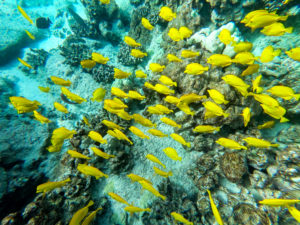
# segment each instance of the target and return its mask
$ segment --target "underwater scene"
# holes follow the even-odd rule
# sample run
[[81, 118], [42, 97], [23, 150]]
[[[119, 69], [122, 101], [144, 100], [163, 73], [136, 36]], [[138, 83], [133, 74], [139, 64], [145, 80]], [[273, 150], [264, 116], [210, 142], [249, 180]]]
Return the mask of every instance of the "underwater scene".
[[0, 225], [220, 225], [300, 225], [300, 0], [45, 0], [0, 0], [0, 107]]

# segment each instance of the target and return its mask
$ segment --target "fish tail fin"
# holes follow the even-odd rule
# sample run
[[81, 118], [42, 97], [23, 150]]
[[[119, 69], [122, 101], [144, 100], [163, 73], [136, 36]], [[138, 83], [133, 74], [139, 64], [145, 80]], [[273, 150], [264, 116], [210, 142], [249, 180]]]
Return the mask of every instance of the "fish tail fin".
[[178, 129], [179, 128], [183, 127], [181, 125], [177, 125]]
[[101, 207], [98, 208], [94, 211], [99, 212], [97, 211], [104, 209]]
[[90, 200], [87, 206], [88, 207], [92, 206], [94, 203], [94, 201]]
[[166, 200], [166, 196], [160, 195], [161, 198], [165, 201]]
[[243, 146], [242, 145], [241, 149], [247, 150], [247, 147]]
[[281, 49], [278, 49], [274, 51], [274, 55], [277, 56], [279, 56], [281, 53]]
[[151, 209], [150, 208], [146, 208], [145, 211], [151, 212]]
[[149, 140], [151, 138], [148, 136], [144, 137]]
[[292, 33], [293, 31], [293, 27], [288, 27], [288, 29], [287, 27], [285, 31], [288, 33]]
[[288, 15], [284, 16], [281, 16], [279, 20], [282, 21], [286, 21], [288, 19]]
[[216, 129], [216, 131], [220, 131], [220, 127], [216, 127], [215, 131]]
[[174, 86], [177, 87], [177, 82], [174, 82]]
[[256, 93], [262, 93], [263, 89], [262, 87], [258, 87], [256, 91]]
[[224, 113], [224, 118], [226, 118], [231, 114], [228, 113]]
[[178, 160], [181, 161], [182, 159], [182, 157], [179, 157]]
[[225, 100], [224, 99], [224, 103], [225, 105], [229, 103], [229, 101]]
[[165, 168], [167, 167], [163, 164], [160, 165], [164, 168]]
[[173, 175], [172, 171], [169, 171], [168, 174], [169, 176], [173, 176]]
[[106, 174], [104, 174], [104, 177], [108, 178], [109, 176]]
[[70, 177], [66, 179], [65, 182], [68, 183], [66, 182], [71, 182], [71, 181]]
[[290, 120], [284, 117], [281, 117], [280, 119], [280, 123], [288, 122]]
[[280, 145], [278, 144], [271, 144], [271, 147], [278, 147]]
[[293, 97], [298, 101], [300, 97], [300, 94], [294, 94], [294, 96]]
[[187, 141], [186, 146], [190, 148], [191, 147], [191, 143], [189, 141], [188, 143]]

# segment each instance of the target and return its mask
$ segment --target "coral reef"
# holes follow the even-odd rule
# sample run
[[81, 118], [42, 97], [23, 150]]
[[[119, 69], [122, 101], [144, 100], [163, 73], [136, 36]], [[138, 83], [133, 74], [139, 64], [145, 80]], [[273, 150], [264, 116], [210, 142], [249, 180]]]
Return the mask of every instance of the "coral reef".
[[91, 73], [93, 78], [96, 82], [108, 84], [108, 83], [112, 83], [114, 79], [114, 67], [109, 65], [105, 65], [99, 64], [92, 69], [90, 73]]
[[[49, 53], [43, 49], [33, 49], [29, 48], [29, 51], [26, 52], [25, 57], [24, 57], [26, 62], [28, 62], [36, 71], [38, 68], [39, 67], [43, 67], [45, 64], [48, 57]], [[23, 72], [29, 73], [30, 71], [31, 70], [27, 67], [22, 66], [21, 68]]]
[[129, 46], [124, 43], [121, 43], [119, 47], [119, 51], [117, 55], [118, 59], [119, 60], [117, 61], [126, 66], [134, 66], [139, 64], [144, 60], [141, 58], [136, 58], [134, 57], [130, 54], [131, 52], [132, 47]]

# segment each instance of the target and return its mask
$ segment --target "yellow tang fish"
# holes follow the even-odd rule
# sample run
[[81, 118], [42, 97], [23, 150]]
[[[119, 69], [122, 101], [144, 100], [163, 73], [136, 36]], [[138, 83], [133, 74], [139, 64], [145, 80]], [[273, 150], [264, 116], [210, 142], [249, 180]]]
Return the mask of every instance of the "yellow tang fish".
[[169, 61], [170, 62], [182, 62], [182, 60], [175, 55], [171, 54], [169, 54], [168, 53], [167, 58]]
[[88, 120], [84, 115], [83, 117], [83, 121], [87, 126], [91, 126]]
[[279, 56], [281, 52], [281, 50], [280, 49], [274, 50], [275, 49], [271, 46], [267, 46], [262, 52], [260, 57], [260, 61], [263, 63], [267, 63], [272, 61], [274, 57]]
[[159, 109], [154, 106], [150, 106], [147, 108], [147, 112], [149, 112], [151, 114], [163, 115], [165, 113], [159, 110]]
[[31, 69], [33, 69], [33, 67], [25, 61], [18, 57], [17, 59], [18, 59], [20, 63], [27, 67]]
[[125, 120], [131, 120], [132, 118], [132, 116], [128, 113], [126, 111], [125, 112], [123, 108], [122, 110], [120, 110], [117, 114], [119, 117]]
[[137, 182], [142, 180], [146, 182], [147, 182], [152, 185], [152, 183], [148, 180], [142, 177], [135, 174], [131, 174], [133, 173], [126, 175], [129, 179], [130, 178], [132, 183]]
[[210, 190], [207, 190], [209, 197], [211, 208], [214, 216], [216, 220], [219, 225], [223, 225], [223, 222], [219, 212], [212, 198]]
[[243, 139], [246, 143], [247, 141], [248, 147], [251, 147], [262, 148], [277, 147], [279, 146], [279, 144], [273, 144], [268, 141], [265, 140], [252, 137], [248, 137]]
[[193, 33], [192, 30], [191, 30], [188, 28], [184, 26], [179, 28], [179, 32], [181, 37], [181, 39], [189, 38], [192, 34]]
[[106, 105], [110, 107], [110, 108], [117, 109], [121, 109], [128, 108], [128, 106], [119, 99], [117, 98], [113, 98], [115, 99], [108, 99], [104, 100], [104, 105]]
[[178, 155], [175, 149], [170, 147], [166, 147], [168, 148], [163, 149], [164, 153], [171, 159], [175, 161], [181, 161], [182, 159], [182, 157], [178, 156]]
[[96, 62], [95, 61], [90, 59], [85, 59], [87, 60], [82, 60], [80, 63], [82, 67], [82, 68], [91, 69], [96, 66]]
[[106, 64], [109, 60], [109, 58], [108, 57], [104, 57], [104, 56], [98, 53], [93, 52], [92, 55], [92, 60], [96, 62], [97, 63], [102, 64]]
[[111, 87], [111, 94], [121, 98], [127, 98], [128, 96], [124, 91], [120, 89], [115, 87]]
[[242, 77], [245, 76], [253, 74], [257, 72], [258, 72], [259, 68], [259, 65], [257, 64], [254, 64], [250, 65], [243, 71], [241, 75]]
[[146, 212], [144, 211], [151, 212], [151, 209], [149, 208], [144, 208], [146, 209], [141, 208], [131, 205], [128, 206], [123, 209], [131, 214], [129, 215], [132, 215], [133, 213], [142, 212]]
[[272, 121], [268, 121], [261, 125], [258, 125], [257, 128], [260, 129], [264, 129], [271, 128], [275, 125], [275, 121], [271, 120]]
[[143, 17], [142, 16], [141, 22], [144, 27], [145, 28], [149, 30], [151, 30], [155, 27], [152, 25], [151, 25], [150, 21], [147, 19]]
[[137, 181], [141, 184], [142, 188], [148, 191], [154, 195], [154, 196], [159, 197], [164, 200], [166, 200], [166, 196], [161, 195], [151, 184], [143, 180], [139, 181]]
[[233, 140], [226, 138], [220, 138], [216, 141], [214, 141], [218, 144], [226, 148], [238, 150], [243, 149], [247, 150], [247, 148], [245, 146], [241, 145], [237, 142]]
[[166, 96], [164, 99], [164, 101], [168, 102], [168, 103], [177, 105], [180, 101], [180, 99], [174, 96]]
[[292, 88], [285, 86], [273, 86], [273, 87], [267, 90], [267, 92], [268, 92], [275, 96], [283, 98], [285, 100], [290, 100], [294, 98], [295, 98], [296, 101], [298, 101], [300, 97], [300, 94], [295, 94]]
[[73, 83], [69, 80], [65, 80], [62, 78], [57, 77], [55, 76], [51, 76], [50, 78], [54, 84], [55, 84], [63, 86], [69, 86]]
[[48, 93], [50, 91], [50, 87], [46, 87], [38, 86], [39, 89], [43, 92]]
[[180, 135], [175, 133], [174, 133], [170, 134], [170, 136], [171, 138], [185, 146], [190, 147], [191, 147], [191, 143], [190, 142], [186, 142], [184, 138]]
[[147, 56], [147, 53], [141, 51], [137, 49], [132, 49], [130, 54], [134, 57], [137, 58], [143, 58], [143, 57]]
[[175, 17], [176, 19], [176, 13], [173, 12], [169, 7], [163, 6], [160, 10], [159, 16], [163, 19], [169, 22], [173, 20]]
[[46, 123], [50, 123], [51, 121], [47, 118], [42, 115], [35, 110], [33, 111], [35, 119], [39, 121], [43, 124]]
[[91, 149], [94, 153], [95, 154], [100, 157], [104, 158], [105, 159], [113, 158], [117, 156], [113, 155], [111, 155], [106, 153], [99, 149], [95, 147], [91, 147]]
[[259, 58], [260, 57], [256, 57], [250, 52], [241, 52], [237, 54], [234, 58], [233, 60], [232, 58], [232, 62], [244, 65], [250, 65], [254, 64], [255, 60], [258, 60]]
[[18, 9], [24, 18], [30, 22], [32, 25], [33, 23], [33, 21], [32, 20], [24, 10], [24, 9], [20, 7], [22, 6], [17, 6]]
[[124, 39], [124, 41], [128, 46], [133, 47], [137, 47], [141, 46], [141, 44], [137, 42], [132, 38], [128, 36], [125, 36]]
[[133, 114], [132, 116], [135, 121], [136, 122], [146, 127], [156, 127], [156, 124], [152, 123], [149, 119], [145, 118], [139, 114]]
[[132, 127], [129, 127], [129, 130], [134, 134], [139, 137], [143, 139], [145, 138], [150, 139], [150, 137], [144, 134], [141, 130], [134, 126], [130, 126]]
[[55, 129], [52, 134], [51, 141], [52, 145], [59, 145], [64, 142], [65, 139], [69, 139], [73, 137], [74, 134], [76, 134], [76, 131], [74, 130], [69, 130], [64, 127], [60, 127], [60, 128]]
[[206, 71], [208, 71], [209, 67], [205, 67], [198, 63], [191, 63], [187, 65], [184, 72], [185, 73], [193, 75], [200, 75], [204, 73]]
[[259, 201], [259, 205], [260, 204], [271, 206], [283, 206], [292, 205], [300, 202], [300, 200], [296, 199], [265, 199], [261, 201]]
[[296, 61], [299, 61], [300, 63], [300, 47], [296, 47], [298, 48], [294, 48], [288, 51], [285, 51], [286, 54], [291, 58]]
[[38, 185], [37, 188], [36, 193], [42, 193], [42, 191], [45, 195], [45, 193], [53, 190], [53, 189], [62, 187], [68, 183], [69, 182], [71, 182], [71, 180], [72, 179], [68, 178], [62, 181], [52, 182], [49, 182], [51, 181]]
[[232, 86], [240, 92], [243, 96], [247, 96], [248, 95], [248, 91], [247, 90], [249, 86], [250, 88], [250, 85], [246, 84], [242, 79], [234, 75], [228, 74], [230, 75], [223, 76], [222, 79], [228, 84]]
[[34, 101], [29, 100], [23, 97], [22, 97], [13, 96], [9, 97], [10, 101], [19, 114], [30, 112], [31, 112], [38, 109], [38, 108], [41, 104], [37, 101], [34, 100]]
[[134, 99], [141, 100], [145, 100], [143, 99], [147, 98], [136, 91], [130, 90], [129, 91], [127, 95], [129, 98]]
[[180, 222], [186, 225], [193, 225], [193, 222], [191, 222], [186, 219], [180, 214], [175, 212], [171, 212], [171, 215], [175, 220]]
[[209, 90], [208, 91], [208, 92], [211, 98], [218, 104], [227, 104], [230, 102], [226, 100], [225, 99], [224, 95], [217, 90], [215, 89], [211, 89]]
[[263, 104], [261, 104], [261, 106], [266, 114], [267, 114], [272, 117], [276, 119], [280, 119], [280, 123], [288, 122], [289, 120], [287, 118], [283, 117], [285, 115], [286, 111], [287, 110], [280, 106], [271, 106]]
[[228, 117], [229, 115], [229, 114], [224, 112], [222, 108], [213, 102], [209, 101], [205, 102], [203, 104], [206, 110], [205, 114], [205, 118], [204, 119], [212, 118], [218, 116], [224, 116], [224, 118]]
[[282, 23], [274, 23], [270, 25], [264, 27], [260, 32], [266, 35], [267, 36], [280, 36], [285, 34], [286, 33], [292, 33], [293, 31], [293, 27], [290, 27], [286, 28]]
[[153, 135], [159, 137], [168, 137], [168, 135], [163, 133], [163, 132], [157, 129], [149, 129], [148, 132]]
[[95, 131], [90, 131], [88, 135], [91, 139], [102, 144], [107, 144], [107, 140], [103, 139], [102, 135], [99, 133]]
[[190, 50], [182, 50], [181, 53], [181, 57], [186, 58], [193, 58], [200, 55], [200, 53], [199, 52], [195, 52]]
[[273, 107], [278, 106], [279, 106], [279, 102], [277, 100], [270, 96], [266, 94], [259, 94], [249, 93], [249, 95], [254, 97], [255, 100], [265, 105], [268, 105]]
[[170, 78], [164, 75], [161, 75], [159, 79], [160, 82], [168, 86], [173, 86], [177, 87], [177, 83], [175, 82]]
[[26, 33], [30, 39], [35, 40], [35, 36], [32, 34], [27, 30], [25, 30]]
[[61, 87], [61, 90], [64, 95], [69, 99], [72, 101], [76, 102], [76, 103], [80, 104], [85, 101], [86, 102], [87, 100], [83, 98], [78, 95], [75, 94], [71, 92], [66, 88], [65, 87]]
[[296, 208], [292, 206], [288, 205], [285, 206], [288, 208], [288, 209], [290, 213], [297, 222], [300, 223], [300, 211]]
[[264, 15], [259, 15], [255, 16], [252, 18], [250, 20], [246, 25], [248, 27], [250, 27], [252, 32], [255, 30], [255, 29], [264, 27], [276, 22], [281, 21], [286, 21], [288, 18], [288, 16], [280, 16], [276, 14], [262, 14]]
[[157, 63], [150, 63], [149, 68], [152, 72], [162, 72], [164, 70], [165, 66], [163, 65], [161, 65]]
[[188, 115], [192, 115], [192, 117], [195, 113], [195, 112], [191, 110], [187, 103], [181, 102], [179, 102], [176, 106], [182, 111], [186, 114]]
[[234, 50], [237, 53], [242, 52], [246, 52], [251, 51], [251, 50], [253, 46], [253, 44], [249, 42], [238, 42], [240, 43], [235, 43], [233, 44]]
[[120, 196], [112, 192], [108, 192], [108, 195], [113, 199], [121, 203], [128, 205], [131, 205], [129, 203]]
[[180, 97], [179, 102], [180, 103], [184, 103], [188, 104], [196, 102], [207, 98], [207, 96], [203, 95], [203, 96], [192, 93], [188, 94], [186, 94]]
[[141, 70], [137, 70], [136, 72], [135, 70], [135, 74], [137, 78], [147, 78], [147, 74], [145, 73]]
[[174, 94], [175, 92], [175, 91], [170, 89], [166, 86], [161, 84], [157, 84], [154, 86], [154, 90], [159, 93], [166, 95]]
[[91, 101], [95, 101], [99, 102], [103, 101], [104, 97], [105, 97], [106, 91], [105, 89], [100, 87], [100, 88], [95, 89], [93, 93], [93, 97], [89, 99], [93, 100]]
[[153, 165], [153, 169], [155, 173], [156, 174], [157, 174], [163, 177], [168, 178], [169, 176], [173, 176], [173, 175], [172, 171], [167, 172], [163, 171], [158, 168], [154, 166]]
[[109, 128], [116, 129], [120, 129], [118, 130], [122, 129], [126, 129], [118, 125], [111, 121], [106, 120], [102, 120], [102, 122], [100, 123], [102, 123]]
[[242, 117], [243, 115], [244, 121], [244, 126], [245, 128], [248, 124], [250, 120], [251, 115], [251, 111], [249, 107], [245, 107], [247, 108], [244, 108], [241, 114]]
[[179, 30], [175, 28], [170, 28], [169, 33], [168, 31], [168, 35], [172, 40], [177, 42], [181, 40], [181, 36]]
[[217, 127], [209, 125], [199, 125], [193, 129], [194, 132], [203, 133], [212, 133], [220, 131], [220, 127]]
[[164, 123], [173, 127], [176, 127], [181, 128], [181, 125], [176, 123], [175, 121], [166, 117], [163, 117], [159, 119]]
[[56, 109], [61, 112], [65, 113], [69, 113], [68, 109], [64, 106], [61, 104], [57, 102], [54, 102], [54, 105], [55, 109]]
[[228, 45], [232, 42], [234, 42], [234, 38], [230, 36], [232, 35], [231, 34], [229, 30], [227, 29], [222, 29], [220, 32], [220, 34], [218, 36], [219, 39], [223, 44]]
[[255, 92], [259, 94], [260, 93], [264, 90], [263, 89], [262, 87], [259, 87], [260, 82], [262, 77], [262, 75], [257, 76], [253, 81], [252, 79], [252, 88], [253, 92]]
[[82, 208], [77, 211], [76, 211], [71, 220], [69, 223], [69, 225], [79, 225], [83, 219], [84, 219], [88, 212], [88, 208], [94, 204], [95, 203], [91, 200], [86, 206]]
[[109, 4], [110, 2], [110, 0], [98, 0], [103, 4]]
[[103, 177], [108, 178], [108, 176], [109, 175], [105, 174], [98, 169], [94, 167], [86, 165], [87, 164], [78, 164], [77, 169], [80, 172], [86, 175], [93, 176], [98, 180], [99, 178]]
[[175, 111], [171, 110], [165, 106], [160, 104], [158, 104], [154, 106], [157, 108], [157, 109], [165, 114], [168, 114], [173, 112]]
[[129, 72], [125, 72], [117, 68], [114, 68], [114, 78], [117, 79], [115, 78], [119, 79], [123, 79], [126, 78], [132, 74]]
[[148, 159], [151, 161], [160, 165], [164, 168], [166, 168], [166, 167], [158, 158], [151, 154], [147, 154], [146, 157]]
[[68, 150], [67, 152], [71, 157], [76, 158], [87, 159], [87, 160], [91, 159], [91, 158], [76, 151], [72, 150]]
[[207, 57], [207, 63], [211, 64], [213, 66], [218, 66], [223, 67], [230, 66], [232, 64], [232, 60], [229, 56], [221, 54], [213, 54], [215, 55], [211, 55], [208, 59]]
[[126, 140], [128, 142], [132, 145], [133, 145], [133, 142], [131, 141], [130, 140], [124, 133], [117, 129], [115, 129], [113, 130], [115, 134], [116, 134], [118, 138], [122, 140]]
[[89, 216], [87, 216], [81, 224], [82, 225], [90, 225], [95, 218], [98, 211], [103, 209], [101, 208], [101, 206], [100, 208], [98, 208], [92, 212], [91, 212]]
[[[247, 14], [241, 22], [242, 23], [247, 24], [250, 20], [251, 19], [255, 16], [260, 15], [268, 14], [270, 13], [266, 10], [254, 10], [256, 11], [252, 11]], [[275, 12], [274, 14], [276, 14]]]

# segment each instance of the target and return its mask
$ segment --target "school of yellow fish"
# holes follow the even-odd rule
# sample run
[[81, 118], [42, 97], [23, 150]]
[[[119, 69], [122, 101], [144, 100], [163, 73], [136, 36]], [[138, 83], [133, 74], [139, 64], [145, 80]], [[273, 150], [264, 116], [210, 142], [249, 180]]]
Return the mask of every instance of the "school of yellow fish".
[[[250, 52], [253, 46], [251, 42], [236, 42], [228, 29], [223, 29], [218, 36], [220, 41], [226, 45], [232, 45], [236, 54], [234, 58], [221, 54], [214, 54], [207, 58], [207, 63], [213, 66], [226, 67], [234, 63], [248, 66], [240, 76], [230, 74], [223, 76], [222, 80], [233, 88], [246, 99], [249, 95], [259, 102], [264, 112], [273, 118], [285, 122], [290, 121], [284, 117], [286, 111], [276, 99], [265, 93], [263, 87], [259, 86], [262, 75], [257, 76], [252, 82], [252, 91], [247, 91], [251, 86], [243, 81], [242, 77], [253, 74], [259, 71], [259, 65], [254, 62], [268, 63], [275, 57], [281, 54], [281, 50], [268, 45], [259, 56], [255, 56]], [[208, 90], [208, 96], [202, 96], [192, 93], [183, 95], [179, 98], [172, 95], [176, 92], [171, 87], [177, 87], [177, 83], [165, 75], [161, 75], [157, 84], [153, 85], [148, 82], [143, 83], [145, 87], [166, 96], [164, 101], [174, 105], [186, 114], [192, 116], [196, 113], [190, 109], [189, 104], [201, 101], [205, 109], [204, 119], [219, 117], [229, 118], [230, 114], [225, 112], [222, 106], [230, 103], [226, 99], [221, 90], [213, 89]], [[100, 102], [104, 100], [104, 109], [116, 115], [125, 120], [133, 120], [137, 123], [149, 128], [148, 133], [153, 136], [163, 138], [169, 136], [182, 145], [190, 148], [191, 144], [180, 135], [176, 133], [166, 134], [156, 128], [156, 124], [139, 114], [130, 115], [125, 109], [130, 108], [120, 99], [134, 99], [142, 101], [147, 97], [132, 89], [127, 93], [116, 87], [111, 87], [111, 94], [115, 98], [103, 100], [107, 91], [100, 87], [93, 92], [90, 100]], [[281, 21], [286, 21], [289, 16], [281, 16], [266, 10], [256, 10], [247, 14], [241, 22], [253, 31], [262, 27], [261, 33], [267, 36], [280, 36], [293, 31], [293, 27], [285, 28]], [[250, 137], [243, 139], [247, 146], [222, 136], [215, 142], [225, 148], [238, 150], [242, 149], [246, 150], [251, 147], [260, 148], [278, 147], [278, 144], [274, 144], [266, 140]], [[12, 96], [10, 102], [19, 114], [33, 112], [34, 118], [44, 124], [52, 122], [38, 112], [40, 102], [32, 101], [22, 97]], [[48, 152], [57, 152], [61, 150], [65, 139], [71, 139], [77, 131], [59, 127], [52, 132], [51, 144], [48, 148]], [[285, 206], [296, 220], [300, 223], [300, 212], [292, 205], [300, 202], [300, 200], [286, 199], [266, 199], [258, 203], [270, 206]], [[50, 76], [51, 80], [55, 85], [60, 85], [62, 94], [71, 101], [79, 104], [88, 101], [66, 88], [72, 85], [71, 81], [54, 76]], [[101, 208], [96, 209], [87, 216], [89, 207], [93, 205], [91, 200], [86, 206], [78, 210], [73, 216], [69, 224], [90, 224]], [[272, 95], [289, 101], [293, 99], [299, 100], [300, 94], [296, 94], [289, 86], [274, 86], [266, 91]], [[135, 144], [124, 134], [124, 128], [111, 121], [103, 120], [102, 122], [108, 129], [107, 134], [119, 140], [127, 141], [131, 145]], [[133, 182], [138, 182], [142, 188], [148, 191], [157, 197], [166, 200], [166, 196], [161, 195], [149, 180], [135, 174], [128, 174], [127, 177]], [[171, 40], [176, 42], [184, 40], [190, 37], [193, 31], [183, 26], [178, 29], [173, 27], [169, 29], [168, 34]], [[93, 176], [97, 179], [110, 176], [87, 163], [77, 164], [77, 170], [85, 175]], [[105, 64], [110, 60], [99, 53], [93, 52], [90, 59], [82, 60], [80, 64], [85, 69], [92, 69], [97, 63]], [[150, 208], [140, 208], [130, 204], [120, 196], [109, 191], [108, 195], [114, 200], [126, 205], [125, 210], [131, 214], [146, 211], [151, 212]], [[196, 58], [201, 53], [182, 49], [180, 57], [170, 53], [166, 56], [170, 63], [179, 63], [186, 59]], [[61, 187], [70, 183], [72, 179], [68, 178], [66, 180], [54, 182], [48, 182], [38, 186], [36, 192], [45, 194], [53, 189]], [[125, 36], [124, 42], [132, 48], [131, 55], [137, 58], [147, 57], [147, 53], [135, 48], [142, 45], [129, 36]], [[186, 66], [184, 73], [191, 75], [200, 75], [208, 71], [210, 67], [194, 62]], [[161, 104], [150, 106], [146, 109], [150, 114], [163, 115], [174, 113], [171, 109]], [[176, 14], [169, 7], [163, 6], [158, 14], [162, 19], [169, 22], [176, 18]], [[219, 132], [221, 128], [210, 125], [198, 125], [192, 130], [198, 133], [212, 133]], [[213, 214], [218, 224], [222, 225], [223, 222], [209, 190], [207, 190]], [[162, 150], [171, 160], [182, 161], [175, 148], [167, 147]], [[92, 140], [101, 144], [108, 144], [99, 132], [91, 130], [88, 135]], [[129, 131], [141, 139], [149, 139], [152, 138], [135, 126], [130, 126]], [[90, 147], [91, 151], [96, 155], [108, 160], [115, 157], [104, 152], [100, 148]], [[300, 62], [300, 46], [285, 52], [292, 59]], [[132, 74], [114, 67], [114, 79], [120, 79], [128, 78]], [[243, 118], [245, 127], [249, 124], [251, 117], [251, 108], [247, 107], [240, 114]], [[70, 157], [90, 160], [90, 157], [71, 149], [66, 152]], [[154, 173], [165, 178], [173, 175], [172, 171], [165, 171], [153, 165]], [[151, 62], [149, 68], [154, 73], [162, 73], [166, 66]], [[181, 125], [166, 116], [159, 119], [165, 124], [180, 129]], [[172, 212], [171, 216], [177, 221], [187, 224], [194, 224], [176, 212]], [[146, 159], [166, 169], [165, 165], [155, 156], [147, 153]], [[155, 28], [144, 16], [140, 21], [144, 28], [151, 31]], [[69, 113], [68, 109], [56, 101], [53, 108], [63, 113]], [[259, 130], [273, 127], [276, 121], [272, 120], [258, 126]], [[138, 78], [147, 78], [147, 74], [141, 70], [137, 70], [134, 75]], [[20, 13], [32, 24], [34, 23], [22, 8], [18, 6]], [[48, 93], [51, 87], [39, 87], [40, 91]], [[23, 60], [18, 58], [23, 65], [31, 69], [33, 67]], [[88, 119], [83, 117], [84, 124], [90, 126]], [[103, 4], [109, 4], [110, 0], [99, 0]], [[36, 38], [26, 30], [26, 34], [32, 39]]]

